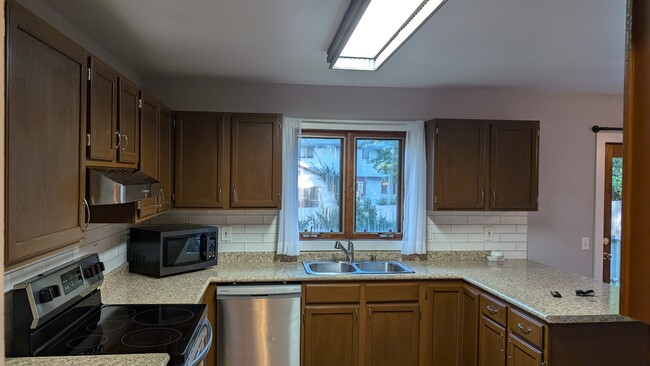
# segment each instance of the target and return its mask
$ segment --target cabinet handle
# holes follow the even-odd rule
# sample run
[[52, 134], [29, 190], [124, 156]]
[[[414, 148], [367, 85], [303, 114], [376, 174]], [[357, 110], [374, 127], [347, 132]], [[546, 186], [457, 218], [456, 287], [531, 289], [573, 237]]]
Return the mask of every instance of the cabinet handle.
[[159, 192], [158, 199], [159, 197], [159, 202], [156, 206], [156, 207], [161, 208], [164, 201], [164, 192], [162, 188], [161, 188]]
[[499, 341], [499, 348], [502, 353], [504, 350], [502, 343], [503, 343], [503, 334], [500, 334]]
[[424, 295], [425, 300], [428, 300], [429, 296], [429, 291], [427, 290], [425, 290]]
[[122, 138], [122, 134], [117, 130], [116, 129], [114, 133], [118, 138], [116, 146], [115, 144], [115, 149], [118, 149], [120, 147]]
[[496, 202], [496, 193], [494, 189], [493, 192], [492, 207], [494, 207]]
[[222, 198], [222, 190], [220, 187], [218, 190], [218, 201], [221, 202]]
[[485, 194], [484, 190], [481, 190], [481, 202], [480, 206], [484, 206], [485, 196]]
[[233, 189], [233, 198], [232, 202], [234, 203], [237, 199], [237, 196], [236, 189]]
[[84, 206], [86, 215], [86, 220], [85, 218], [84, 224], [81, 229], [83, 230], [81, 231], [86, 231], [90, 222], [90, 210], [89, 205], [85, 197], [83, 200], [82, 205]]
[[355, 323], [358, 323], [359, 313], [358, 307], [357, 309], [355, 309], [354, 315]]
[[486, 308], [491, 314], [495, 314], [499, 311], [498, 310], [493, 308], [492, 306], [488, 305], [487, 304]]
[[527, 334], [531, 333], [532, 329], [529, 327], [522, 325], [524, 324], [518, 323], [517, 324], [518, 328], [525, 334]]
[[123, 136], [125, 140], [125, 144], [121, 149], [122, 151], [126, 151], [126, 147], [127, 148], [129, 143], [128, 136], [124, 133], [122, 133], [122, 137]]

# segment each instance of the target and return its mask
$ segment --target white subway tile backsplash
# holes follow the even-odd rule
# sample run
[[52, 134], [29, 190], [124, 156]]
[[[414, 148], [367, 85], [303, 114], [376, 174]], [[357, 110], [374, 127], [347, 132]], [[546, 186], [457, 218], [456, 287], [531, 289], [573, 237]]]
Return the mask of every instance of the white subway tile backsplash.
[[278, 238], [278, 234], [276, 233], [272, 233], [274, 234], [263, 234], [263, 242], [268, 243], [277, 243]]
[[431, 233], [452, 233], [452, 225], [436, 224], [430, 224], [432, 225], [428, 225], [428, 228]]
[[527, 259], [527, 252], [525, 251], [503, 251], [504, 257], [507, 259]]
[[276, 244], [274, 243], [246, 243], [244, 246], [244, 250], [247, 252], [276, 252]]
[[437, 242], [467, 242], [468, 238], [468, 234], [435, 234], [434, 237], [434, 241]]
[[226, 224], [227, 216], [207, 215], [188, 215], [188, 221], [190, 224], [209, 225], [222, 225]]
[[245, 211], [247, 215], [277, 215], [279, 212], [279, 210], [275, 209], [262, 209], [258, 210], [247, 210]]
[[470, 224], [487, 225], [491, 225], [500, 224], [501, 222], [501, 216], [468, 216], [467, 219], [467, 223]]
[[523, 242], [527, 241], [527, 234], [501, 234], [501, 241], [504, 242]]
[[245, 233], [258, 233], [265, 234], [276, 233], [277, 231], [277, 225], [273, 226], [274, 225], [245, 225]]
[[278, 221], [278, 215], [270, 216], [265, 215], [264, 218], [264, 224], [266, 224], [277, 225]]
[[455, 216], [485, 216], [487, 212], [483, 211], [452, 211], [451, 214]]
[[152, 224], [185, 224], [189, 223], [188, 219], [188, 215], [184, 215], [164, 214], [166, 215], [161, 215], [153, 218], [148, 221]]
[[237, 225], [233, 226], [230, 226], [232, 235], [233, 234], [244, 234], [245, 232], [245, 225]]
[[255, 215], [256, 216], [230, 216], [230, 214], [227, 218], [227, 224], [229, 225], [240, 224], [263, 224], [264, 222], [264, 217]]
[[437, 224], [467, 224], [468, 222], [468, 217], [466, 216], [434, 216], [434, 223]]
[[233, 233], [232, 236], [231, 242], [238, 243], [248, 243], [250, 242], [255, 243], [259, 243], [263, 242], [263, 234], [237, 234]]
[[517, 226], [515, 225], [493, 225], [494, 233], [500, 233], [498, 234], [505, 233], [517, 233]]
[[485, 229], [485, 225], [452, 225], [452, 233], [464, 233], [469, 234], [484, 233]]
[[50, 258], [46, 259], [46, 270], [50, 270], [63, 264], [73, 259], [73, 251], [69, 251], [55, 256]]
[[243, 243], [220, 242], [219, 242], [218, 245], [218, 251], [221, 252], [244, 252], [245, 250], [245, 244]]
[[527, 225], [517, 225], [517, 233], [527, 233]]
[[451, 243], [447, 242], [427, 242], [427, 251], [450, 251], [451, 249]]
[[485, 215], [488, 216], [517, 216], [517, 212], [501, 211], [486, 211]]
[[464, 243], [451, 243], [451, 250], [454, 251], [480, 251], [484, 250], [484, 243], [482, 242], [468, 242]]
[[175, 209], [168, 213], [170, 215], [206, 215], [208, 214], [208, 210], [202, 209]]
[[519, 251], [527, 251], [527, 242], [520, 242], [516, 243], [516, 249]]
[[504, 224], [525, 225], [527, 224], [527, 217], [525, 216], [507, 216], [501, 218], [501, 223]]
[[485, 250], [490, 251], [495, 250], [500, 251], [504, 251], [508, 250], [512, 251], [516, 250], [516, 243], [493, 242], [492, 242], [485, 242]]

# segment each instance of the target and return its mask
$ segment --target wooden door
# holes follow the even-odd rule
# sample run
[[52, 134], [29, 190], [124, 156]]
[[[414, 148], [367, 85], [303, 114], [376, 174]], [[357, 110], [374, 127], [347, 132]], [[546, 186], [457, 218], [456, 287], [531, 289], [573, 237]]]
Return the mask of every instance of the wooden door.
[[[158, 129], [159, 103], [147, 93], [143, 93], [142, 98], [142, 106], [140, 116], [140, 170], [153, 178], [158, 179], [158, 163], [157, 165], [158, 140], [157, 127]], [[157, 213], [157, 197], [149, 197], [139, 201], [137, 214], [139, 219], [144, 219]]]
[[425, 365], [436, 366], [455, 366], [459, 364], [461, 358], [462, 290], [460, 283], [452, 284], [434, 284], [426, 286], [425, 295], [425, 303], [423, 329], [424, 346], [422, 351], [426, 353], [423, 357]]
[[[622, 168], [621, 170], [622, 160], [623, 148], [621, 143], [607, 143], [605, 151], [605, 176], [603, 238], [603, 282], [620, 285], [620, 258], [621, 218]], [[611, 225], [614, 221], [615, 225]]]
[[87, 56], [83, 49], [15, 2], [8, 2], [7, 50], [6, 153], [6, 269], [10, 269], [29, 259], [43, 257], [47, 253], [78, 242], [83, 238], [84, 212], [82, 203], [85, 193], [84, 180], [87, 74], [86, 68]]
[[231, 148], [230, 152], [231, 168], [230, 186], [231, 196], [231, 207], [238, 208], [280, 208], [282, 166], [281, 161], [281, 150], [280, 115], [272, 114], [236, 114], [231, 116]]
[[508, 359], [507, 366], [541, 366], [543, 358], [542, 352], [519, 339], [518, 337], [511, 334], [508, 338]]
[[223, 175], [225, 170], [224, 127], [224, 115], [220, 113], [180, 112], [176, 114], [175, 141], [175, 192], [174, 207], [181, 207], [222, 208], [227, 189], [227, 184], [224, 191]]
[[137, 165], [138, 161], [139, 143], [139, 118], [140, 92], [137, 86], [121, 76], [119, 82], [118, 119], [118, 130], [120, 134], [118, 152], [118, 162]]
[[[371, 366], [417, 366], [419, 361], [420, 307], [418, 303], [403, 303], [389, 304], [371, 304], [367, 306], [367, 324], [365, 342], [365, 366]], [[337, 363], [329, 363], [333, 365]]]
[[477, 366], [478, 350], [479, 318], [479, 296], [478, 291], [470, 287], [464, 286], [461, 297], [462, 312], [461, 349], [461, 360], [460, 364], [463, 366]]
[[[485, 190], [488, 126], [485, 121], [473, 120], [437, 120], [427, 122], [427, 154], [429, 163], [428, 176], [428, 206], [433, 209], [471, 209], [482, 210], [485, 206], [487, 192]], [[433, 162], [433, 169], [431, 169], [431, 162]]]
[[172, 113], [167, 107], [160, 105], [158, 120], [158, 179], [160, 182], [161, 190], [158, 199], [158, 212], [162, 212], [170, 210], [172, 205], [173, 167], [173, 137], [173, 117]]
[[485, 316], [481, 314], [479, 325], [479, 366], [504, 366], [506, 363], [506, 348], [505, 329]]
[[538, 182], [538, 155], [539, 121], [493, 121], [491, 125], [490, 140], [490, 174], [488, 184], [489, 208], [495, 210], [537, 210]]
[[309, 305], [305, 307], [304, 315], [303, 344], [303, 366], [359, 366], [359, 305]]
[[88, 57], [88, 64], [91, 71], [91, 76], [89, 89], [88, 134], [89, 138], [87, 142], [87, 159], [94, 160], [112, 162], [116, 161], [116, 144], [118, 140], [117, 134], [117, 114], [118, 84], [119, 74], [95, 57]]

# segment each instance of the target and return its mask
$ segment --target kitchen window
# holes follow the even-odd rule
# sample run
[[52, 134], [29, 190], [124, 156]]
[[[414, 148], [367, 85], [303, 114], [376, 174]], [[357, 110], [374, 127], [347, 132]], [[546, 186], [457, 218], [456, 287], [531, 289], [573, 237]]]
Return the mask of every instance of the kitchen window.
[[[300, 199], [298, 214], [301, 239], [401, 239], [401, 224], [403, 213], [402, 178], [405, 132], [380, 132], [304, 130], [301, 139], [301, 151], [310, 151], [314, 154], [301, 154], [299, 161], [298, 184]], [[315, 190], [320, 193], [313, 196], [309, 193]]]

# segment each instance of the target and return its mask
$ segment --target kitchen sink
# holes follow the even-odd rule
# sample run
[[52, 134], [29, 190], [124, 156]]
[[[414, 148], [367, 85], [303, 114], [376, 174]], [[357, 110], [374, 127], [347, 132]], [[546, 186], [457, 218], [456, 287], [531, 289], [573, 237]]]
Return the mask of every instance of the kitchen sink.
[[386, 274], [415, 273], [410, 268], [397, 261], [363, 261], [353, 262], [331, 261], [303, 261], [303, 267], [308, 274], [319, 275], [354, 274]]

